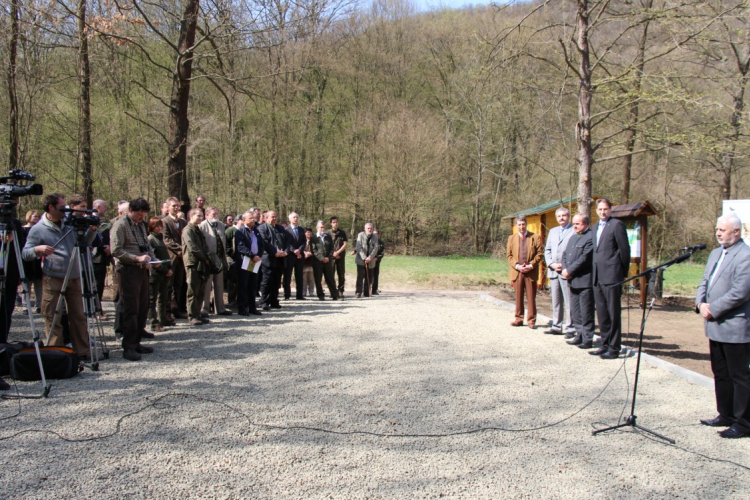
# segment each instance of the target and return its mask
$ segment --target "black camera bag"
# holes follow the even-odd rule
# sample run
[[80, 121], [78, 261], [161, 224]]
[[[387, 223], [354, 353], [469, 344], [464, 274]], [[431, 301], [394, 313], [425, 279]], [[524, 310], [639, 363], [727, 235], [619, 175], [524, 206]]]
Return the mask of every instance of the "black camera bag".
[[23, 342], [10, 342], [12, 343], [0, 344], [0, 376], [5, 376], [10, 375], [11, 365], [11, 361], [14, 355], [24, 348], [33, 347], [33, 343]]
[[[79, 362], [74, 350], [64, 347], [46, 346], [39, 349], [46, 379], [61, 379], [70, 378], [81, 372], [84, 368]], [[13, 356], [11, 363], [11, 377], [16, 380], [29, 381], [36, 381], [41, 380], [35, 347], [23, 349]]]

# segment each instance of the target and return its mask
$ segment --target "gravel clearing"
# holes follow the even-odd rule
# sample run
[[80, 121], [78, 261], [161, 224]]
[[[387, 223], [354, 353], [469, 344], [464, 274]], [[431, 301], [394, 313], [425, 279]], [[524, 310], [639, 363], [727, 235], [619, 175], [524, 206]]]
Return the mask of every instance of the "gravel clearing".
[[[725, 440], [697, 420], [715, 416], [713, 391], [649, 364], [642, 364], [637, 408], [638, 423], [677, 440], [676, 447], [629, 428], [592, 437], [591, 430], [616, 423], [621, 415], [627, 415], [636, 359], [602, 361], [564, 343], [562, 338], [523, 328], [511, 328], [512, 312], [467, 293], [388, 293], [376, 298], [340, 302], [284, 301], [284, 308], [255, 319], [214, 317], [204, 328], [173, 327], [150, 343], [157, 351], [138, 363], [125, 361], [115, 349], [97, 372], [88, 370], [73, 379], [55, 381], [48, 400], [22, 400], [20, 416], [18, 401], [0, 401], [0, 498], [190, 498], [213, 499], [276, 498], [713, 498], [750, 498], [750, 439]], [[18, 383], [20, 391], [39, 392], [39, 383]], [[15, 338], [25, 335], [19, 315], [12, 331]]]

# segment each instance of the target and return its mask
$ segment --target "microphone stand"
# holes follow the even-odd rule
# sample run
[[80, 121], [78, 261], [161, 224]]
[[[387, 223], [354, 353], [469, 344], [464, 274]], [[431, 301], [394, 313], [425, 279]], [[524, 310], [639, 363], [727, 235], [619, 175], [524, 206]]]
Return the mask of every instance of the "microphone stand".
[[672, 444], [676, 444], [676, 441], [638, 424], [635, 412], [638, 383], [643, 341], [646, 321], [648, 316], [647, 311], [650, 314], [656, 298], [655, 292], [660, 276], [666, 268], [689, 259], [696, 250], [691, 249], [690, 251], [662, 264], [650, 268], [635, 276], [634, 276], [611, 286], [621, 286], [626, 283], [641, 277], [646, 276], [647, 278], [646, 283], [650, 282], [651, 273], [657, 273], [651, 292], [651, 301], [646, 309], [646, 303], [642, 304], [643, 311], [638, 343], [638, 350], [630, 413], [623, 423], [596, 430], [591, 433], [593, 435], [625, 427], [632, 427], [641, 430], [666, 441]]

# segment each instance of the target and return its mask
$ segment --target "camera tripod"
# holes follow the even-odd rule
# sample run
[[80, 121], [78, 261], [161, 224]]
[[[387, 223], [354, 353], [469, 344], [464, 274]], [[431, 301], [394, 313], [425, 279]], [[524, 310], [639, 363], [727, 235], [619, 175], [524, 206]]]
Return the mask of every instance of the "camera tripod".
[[90, 344], [90, 359], [82, 363], [96, 372], [99, 368], [99, 347], [102, 351], [102, 358], [109, 359], [109, 351], [104, 340], [103, 327], [97, 313], [102, 310], [97, 290], [90, 253], [88, 251], [89, 246], [85, 237], [86, 227], [76, 225], [75, 227], [69, 227], [60, 240], [61, 242], [72, 231], [76, 231], [77, 241], [69, 262], [57, 302], [50, 335], [62, 314], [62, 302], [74, 269], [74, 264], [78, 262], [78, 277], [81, 283], [84, 314], [86, 319], [86, 330]]
[[[29, 282], [25, 274], [18, 237], [19, 236], [12, 218], [3, 214], [0, 224], [0, 255], [4, 256], [3, 271], [0, 281], [0, 297], [9, 300], [6, 294], [6, 284], [10, 248], [7, 246], [12, 243], [12, 250], [15, 254], [24, 296], [27, 306], [27, 311], [30, 327], [33, 337], [33, 342], [40, 373], [43, 392], [39, 395], [7, 394], [2, 395], [2, 399], [15, 399], [19, 398], [30, 399], [39, 399], [48, 397], [52, 385], [47, 383], [39, 348], [41, 343], [40, 336], [36, 329], [31, 302]], [[4, 303], [1, 307], [7, 307]]]

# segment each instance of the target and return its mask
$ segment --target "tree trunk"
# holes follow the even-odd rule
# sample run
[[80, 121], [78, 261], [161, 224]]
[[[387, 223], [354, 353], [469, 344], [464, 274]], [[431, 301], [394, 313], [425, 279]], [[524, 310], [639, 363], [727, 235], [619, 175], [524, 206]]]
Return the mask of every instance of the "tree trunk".
[[11, 30], [8, 47], [9, 59], [7, 71], [7, 77], [9, 104], [9, 142], [8, 169], [19, 169], [19, 145], [18, 106], [16, 88], [16, 64], [19, 30], [19, 17], [18, 0], [10, 0]]
[[199, 6], [199, 0], [187, 0], [181, 22], [177, 58], [170, 104], [170, 115], [169, 132], [168, 187], [170, 196], [176, 197], [189, 205], [190, 201], [187, 183], [187, 140], [189, 128], [188, 110], [192, 70], [193, 55]]
[[79, 88], [78, 158], [77, 162], [83, 184], [83, 194], [90, 208], [93, 203], [93, 180], [91, 150], [90, 81], [90, 69], [88, 47], [88, 39], [86, 29], [86, 0], [78, 0], [77, 11], [78, 34], [79, 40], [78, 66]]
[[[637, 137], [637, 130], [639, 122], [640, 100], [645, 62], [645, 53], [648, 36], [649, 22], [644, 21], [642, 35], [638, 41], [637, 54], [635, 63], [634, 86], [632, 90], [632, 96], [633, 102], [630, 107], [629, 112], [630, 117], [626, 134], [626, 148], [627, 154], [624, 158], [623, 171], [623, 182], [620, 203], [625, 204], [629, 203], [630, 188], [632, 176], [633, 153]], [[649, 0], [643, 3], [644, 9], [650, 10], [653, 4], [653, 0]]]
[[579, 178], [578, 191], [578, 205], [580, 213], [589, 214], [592, 202], [592, 182], [591, 177], [594, 160], [593, 155], [591, 133], [591, 121], [590, 117], [592, 93], [591, 82], [591, 71], [589, 53], [589, 42], [588, 35], [589, 23], [588, 0], [577, 0], [577, 49], [580, 57], [579, 68], [580, 79], [579, 86], [579, 117], [576, 127], [576, 139], [578, 147]]

